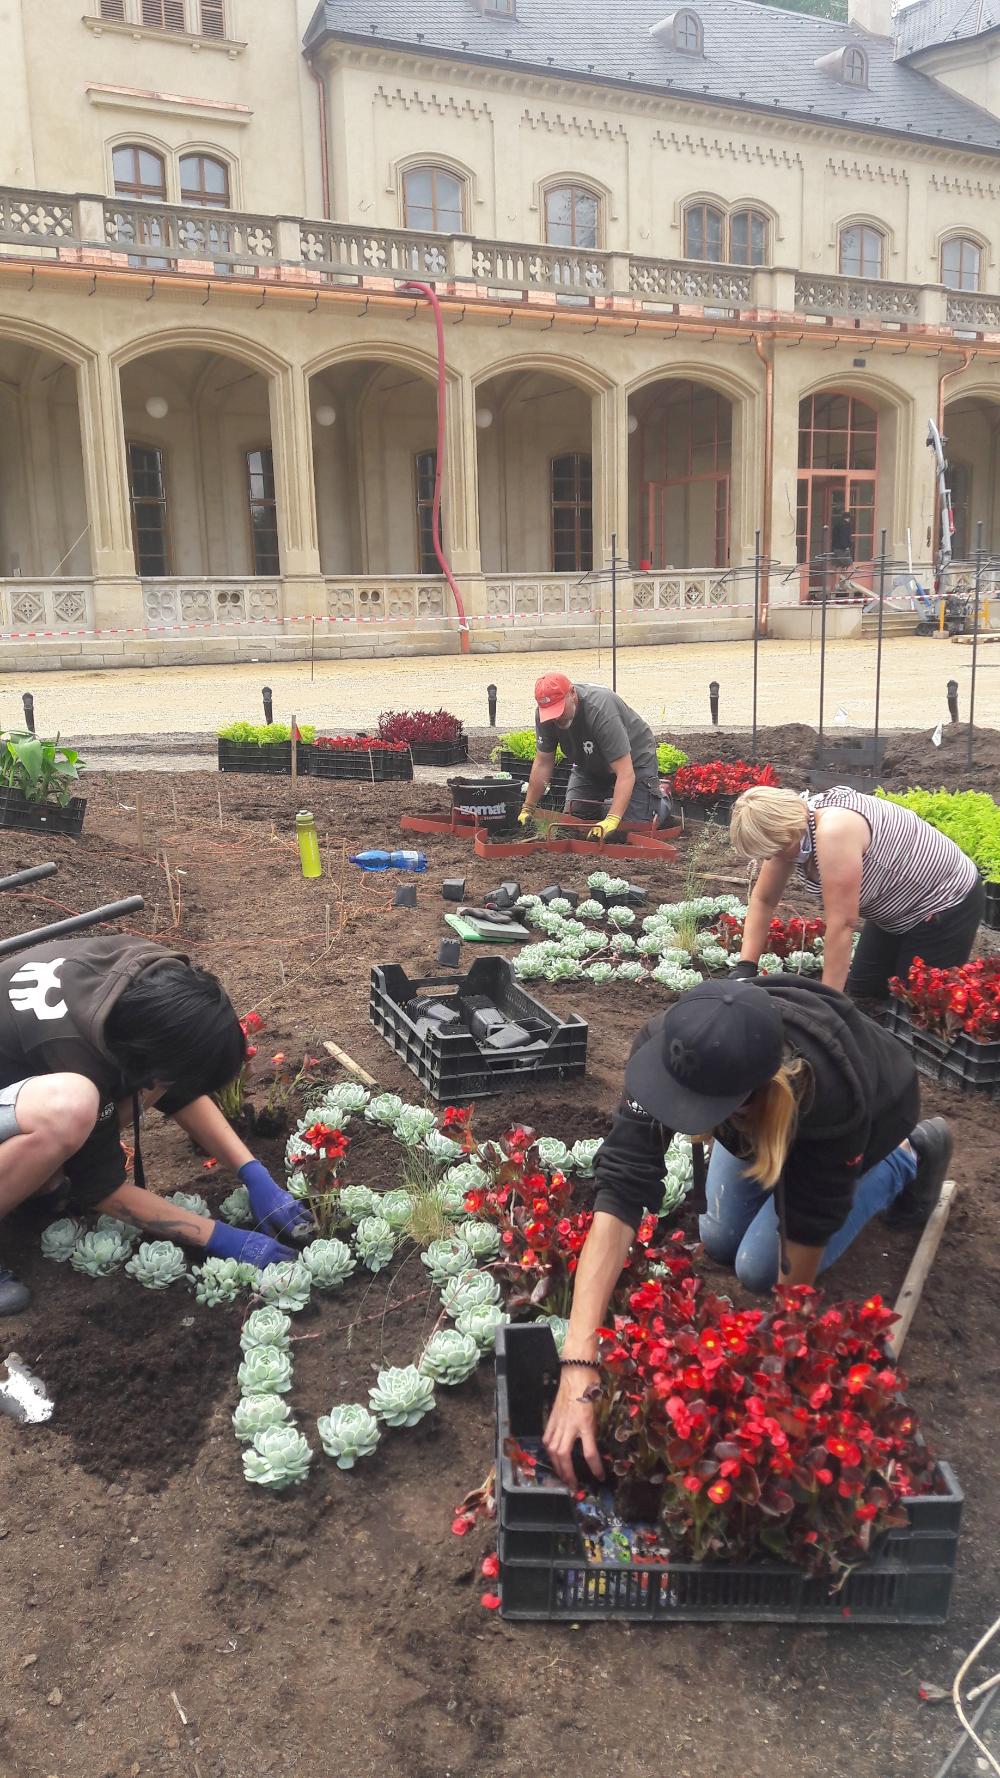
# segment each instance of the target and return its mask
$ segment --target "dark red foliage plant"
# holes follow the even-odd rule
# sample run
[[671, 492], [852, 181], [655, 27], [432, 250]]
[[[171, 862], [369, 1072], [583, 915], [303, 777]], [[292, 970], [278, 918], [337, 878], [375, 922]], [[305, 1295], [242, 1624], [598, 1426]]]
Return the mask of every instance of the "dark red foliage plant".
[[322, 749], [358, 753], [399, 753], [407, 751], [406, 743], [392, 741], [365, 736], [321, 736], [316, 738], [314, 745]]
[[741, 761], [731, 762], [714, 761], [680, 767], [673, 775], [672, 783], [675, 794], [686, 801], [711, 801], [720, 797], [736, 797], [749, 788], [759, 786], [778, 786], [780, 781], [772, 765], [757, 766]]
[[462, 721], [442, 708], [435, 712], [418, 711], [384, 712], [379, 716], [378, 733], [383, 740], [410, 745], [418, 743], [443, 743], [456, 741], [462, 733]]
[[659, 1519], [659, 1532], [678, 1559], [744, 1561], [758, 1554], [796, 1563], [817, 1574], [836, 1575], [868, 1554], [875, 1537], [906, 1520], [904, 1498], [934, 1489], [934, 1463], [900, 1394], [905, 1380], [888, 1359], [884, 1335], [896, 1318], [879, 1297], [825, 1307], [820, 1294], [808, 1286], [777, 1289], [773, 1307], [736, 1310], [729, 1300], [705, 1290], [680, 1232], [662, 1253], [649, 1255], [663, 1275], [646, 1279], [630, 1292], [627, 1311], [601, 1332], [602, 1383], [598, 1407], [598, 1438], [615, 1490], [617, 1508], [625, 1519]]

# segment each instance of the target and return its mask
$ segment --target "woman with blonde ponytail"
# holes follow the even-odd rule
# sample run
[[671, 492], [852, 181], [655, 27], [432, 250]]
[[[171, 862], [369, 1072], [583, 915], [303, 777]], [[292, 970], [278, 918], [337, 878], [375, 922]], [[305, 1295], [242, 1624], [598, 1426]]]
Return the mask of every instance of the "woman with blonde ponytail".
[[953, 1142], [943, 1118], [919, 1123], [919, 1086], [911, 1055], [843, 995], [806, 977], [775, 975], [752, 981], [708, 981], [693, 990], [639, 1032], [626, 1068], [624, 1098], [598, 1158], [594, 1222], [578, 1261], [573, 1305], [561, 1360], [561, 1384], [544, 1438], [554, 1467], [567, 1484], [575, 1487], [572, 1454], [578, 1440], [595, 1476], [600, 1474], [589, 1389], [596, 1380], [597, 1334], [640, 1220], [661, 1203], [665, 1151], [675, 1133], [714, 1137], [699, 1232], [709, 1259], [733, 1270], [746, 1289], [765, 1294], [777, 1283], [810, 1284], [844, 1254], [866, 1223], [879, 1213], [898, 1226], [921, 1226], [936, 1202], [950, 1162]]

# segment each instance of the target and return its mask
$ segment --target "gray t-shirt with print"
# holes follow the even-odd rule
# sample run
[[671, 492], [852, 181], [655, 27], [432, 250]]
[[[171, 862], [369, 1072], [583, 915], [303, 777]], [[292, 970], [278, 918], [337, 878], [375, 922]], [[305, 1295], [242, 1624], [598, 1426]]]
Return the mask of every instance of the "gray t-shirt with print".
[[658, 784], [655, 741], [649, 725], [615, 693], [603, 686], [576, 683], [574, 687], [578, 697], [578, 710], [569, 728], [560, 728], [555, 721], [542, 721], [536, 709], [536, 742], [539, 753], [552, 754], [558, 745], [575, 767], [593, 777], [604, 779], [610, 777], [611, 762], [627, 754], [631, 755], [637, 782]]

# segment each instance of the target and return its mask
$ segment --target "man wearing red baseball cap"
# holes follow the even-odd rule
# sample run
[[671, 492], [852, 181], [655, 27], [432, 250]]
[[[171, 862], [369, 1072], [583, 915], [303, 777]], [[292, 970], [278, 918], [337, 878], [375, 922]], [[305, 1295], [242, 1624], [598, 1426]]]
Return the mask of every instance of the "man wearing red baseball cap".
[[602, 838], [614, 832], [624, 819], [646, 823], [660, 813], [661, 797], [654, 736], [647, 723], [614, 692], [603, 686], [573, 683], [565, 674], [550, 670], [536, 681], [536, 753], [519, 821], [525, 825], [550, 784], [558, 745], [573, 765], [564, 806], [569, 813], [575, 804], [600, 805], [606, 812], [590, 831], [591, 838]]

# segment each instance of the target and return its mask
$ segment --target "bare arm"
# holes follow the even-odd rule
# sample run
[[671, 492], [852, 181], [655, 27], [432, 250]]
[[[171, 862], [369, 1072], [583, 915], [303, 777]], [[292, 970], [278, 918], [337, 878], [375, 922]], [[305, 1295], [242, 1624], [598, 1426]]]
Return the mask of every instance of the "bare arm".
[[816, 856], [822, 887], [826, 927], [822, 981], [827, 986], [843, 992], [851, 963], [853, 936], [859, 924], [859, 907], [864, 853], [870, 836], [867, 823], [851, 810], [825, 810], [817, 827]]
[[[597, 1329], [603, 1324], [610, 1299], [634, 1239], [632, 1226], [605, 1212], [598, 1211], [580, 1255], [571, 1314], [562, 1357], [595, 1360], [597, 1352]], [[575, 1366], [562, 1371], [560, 1387], [545, 1430], [544, 1441], [557, 1475], [570, 1487], [576, 1486], [571, 1453], [577, 1438], [581, 1440], [585, 1459], [597, 1478], [604, 1474], [595, 1442], [593, 1405], [578, 1398], [599, 1379], [596, 1364], [593, 1370]]]
[[786, 1241], [786, 1250], [790, 1270], [779, 1281], [787, 1285], [812, 1285], [815, 1281], [824, 1249]]
[[635, 773], [631, 754], [628, 753], [611, 762], [610, 769], [615, 778], [615, 788], [608, 811], [608, 815], [619, 820], [623, 819], [635, 787]]
[[773, 857], [763, 864], [752, 891], [746, 915], [740, 955], [742, 959], [756, 964], [767, 947], [768, 930], [795, 866], [794, 861]]
[[174, 1121], [211, 1156], [232, 1171], [236, 1171], [255, 1157], [232, 1128], [215, 1101], [203, 1095], [173, 1115]]
[[215, 1226], [214, 1220], [197, 1215], [145, 1189], [126, 1182], [99, 1202], [98, 1209], [123, 1220], [133, 1222], [156, 1239], [166, 1239], [197, 1247], [205, 1247]]
[[555, 753], [545, 753], [537, 750], [527, 785], [523, 807], [523, 812], [529, 812], [541, 801], [551, 781], [555, 764]]

